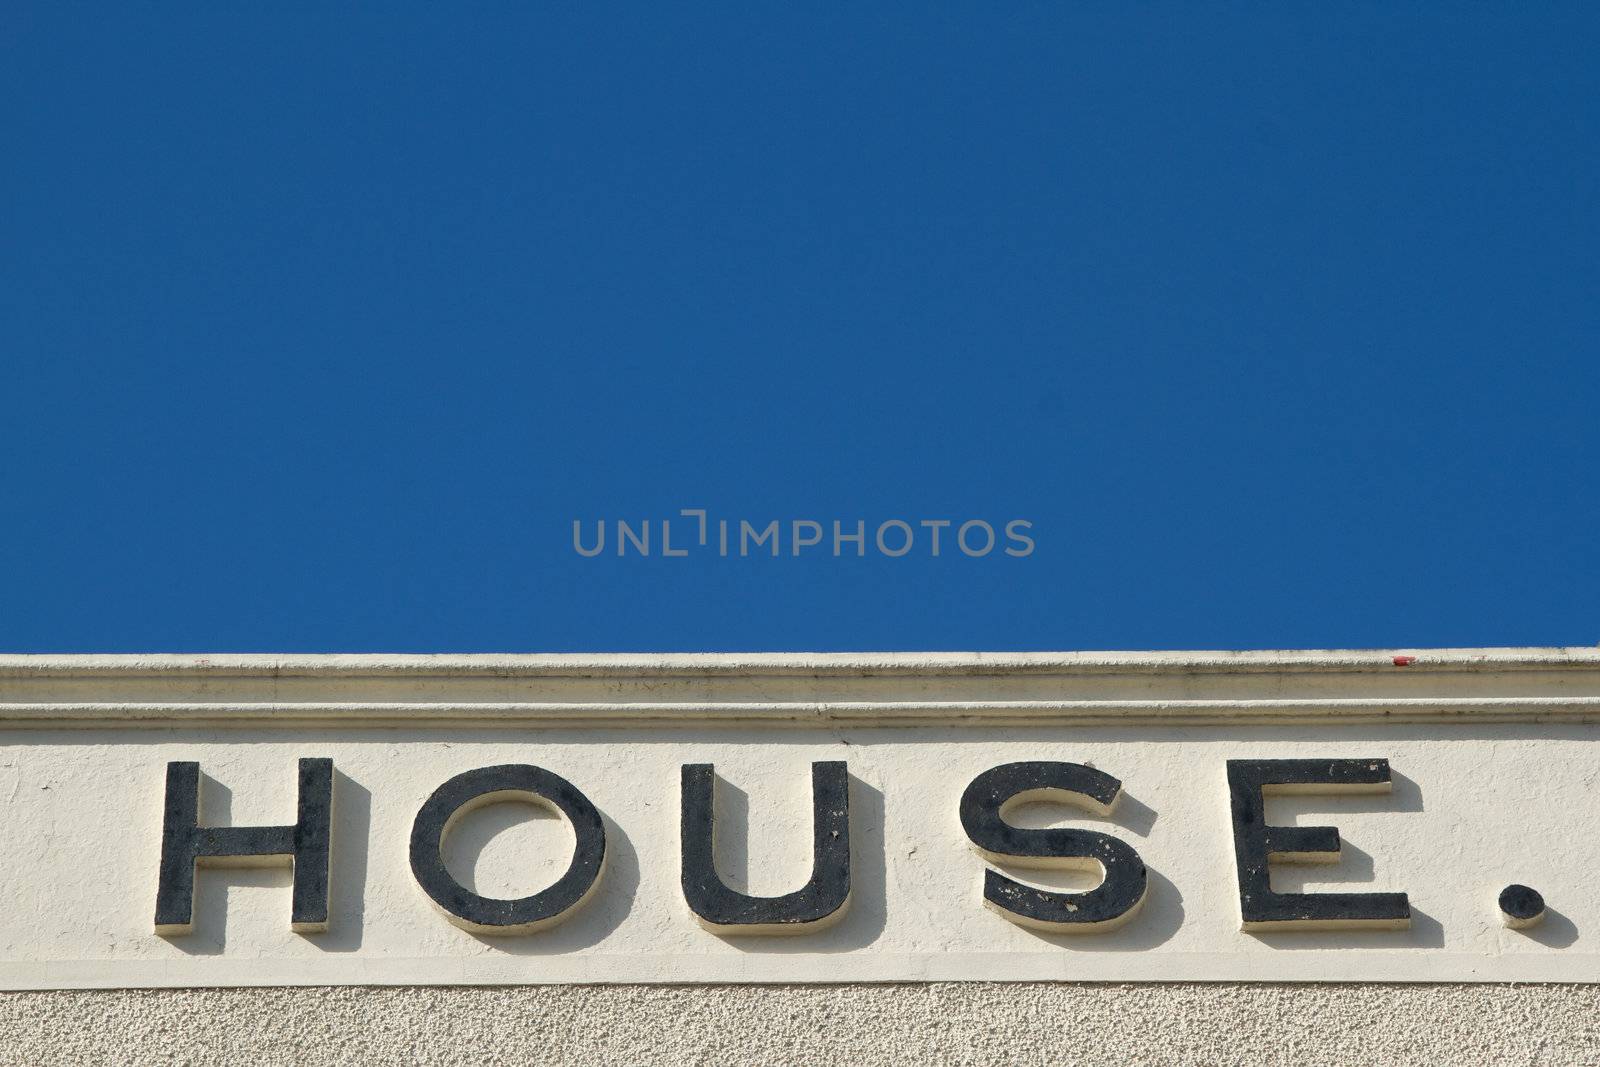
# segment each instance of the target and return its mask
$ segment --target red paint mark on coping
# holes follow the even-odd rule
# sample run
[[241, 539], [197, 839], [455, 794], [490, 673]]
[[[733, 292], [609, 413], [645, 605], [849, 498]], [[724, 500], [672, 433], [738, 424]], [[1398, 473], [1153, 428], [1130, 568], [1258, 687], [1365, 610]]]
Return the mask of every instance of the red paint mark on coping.
[[1397, 655], [1393, 657], [1393, 664], [1398, 667], [1404, 667], [1409, 666], [1415, 662], [1416, 657], [1408, 655]]

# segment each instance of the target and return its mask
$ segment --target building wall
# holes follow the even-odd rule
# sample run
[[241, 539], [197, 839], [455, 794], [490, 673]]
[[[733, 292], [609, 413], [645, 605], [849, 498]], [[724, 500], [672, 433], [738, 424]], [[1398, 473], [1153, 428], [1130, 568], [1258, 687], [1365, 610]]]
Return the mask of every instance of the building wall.
[[[1600, 985], [1510, 984], [1513, 978], [1595, 980], [1594, 783], [1588, 749], [1600, 720], [1600, 649], [1491, 649], [1379, 652], [678, 657], [0, 657], [0, 731], [13, 759], [0, 762], [14, 862], [0, 872], [0, 977], [18, 991], [0, 993], [0, 1064], [1054, 1064], [1388, 1064], [1600, 1064]], [[614, 892], [522, 955], [478, 942], [428, 910], [405, 865], [406, 827], [424, 796], [445, 774], [538, 750], [558, 752], [618, 826]], [[954, 823], [949, 792], [1014, 746], [1110, 757], [1146, 809], [1128, 823], [1162, 882], [1116, 952], [1084, 953], [1027, 935], [976, 905], [977, 863]], [[883, 733], [849, 749], [853, 772], [863, 776], [860, 929], [837, 925], [808, 954], [740, 953], [689, 922], [679, 895], [673, 778], [680, 762], [715, 761], [789, 825], [748, 825], [731, 840], [797, 839], [810, 825], [804, 768], [873, 729]], [[1241, 934], [1219, 759], [1256, 745], [1287, 756], [1314, 742], [1316, 754], [1393, 755], [1404, 779], [1380, 806], [1343, 805], [1332, 819], [1354, 843], [1347, 877], [1413, 893], [1418, 913], [1410, 930], [1359, 940], [1287, 941]], [[257, 826], [294, 811], [292, 758], [315, 749], [344, 773], [332, 927], [319, 941], [285, 931], [285, 870], [234, 872], [203, 887], [197, 931], [181, 940], [156, 937], [151, 914], [165, 760], [197, 759], [222, 789], [221, 823]], [[711, 981], [854, 979], [854, 984], [248, 987], [248, 982], [498, 981], [536, 969], [544, 981], [592, 981], [606, 968], [656, 966], [649, 979], [690, 982], [686, 961], [722, 968]], [[1516, 878], [1548, 893], [1552, 919], [1532, 932], [1505, 930], [1493, 911], [1494, 889]], [[1116, 983], [866, 982], [870, 978], [983, 977], [1025, 978], [1100, 974]], [[1209, 978], [1378, 978], [1376, 982], [1166, 982], [1183, 972]], [[1203, 766], [1214, 785], [1208, 801], [1171, 767]], [[874, 975], [861, 970], [904, 935], [911, 948]], [[763, 861], [751, 881], [805, 876]], [[948, 908], [925, 908], [928, 887], [953, 889]], [[1493, 978], [1464, 984], [1394, 983], [1409, 978]], [[881, 775], [871, 767], [902, 747], [916, 747]], [[637, 788], [641, 779], [667, 783], [659, 797]], [[62, 989], [131, 983], [172, 988]]]
[[1428, 1067], [1446, 1064], [1600, 1064], [1600, 986], [1362, 984], [936, 984], [779, 986], [623, 986], [484, 988], [337, 988], [32, 992], [0, 994], [0, 1063], [33, 1065], [111, 1063], [232, 1064], [783, 1064], [1036, 1064], [1121, 1067], [1138, 1064], [1375, 1064]]

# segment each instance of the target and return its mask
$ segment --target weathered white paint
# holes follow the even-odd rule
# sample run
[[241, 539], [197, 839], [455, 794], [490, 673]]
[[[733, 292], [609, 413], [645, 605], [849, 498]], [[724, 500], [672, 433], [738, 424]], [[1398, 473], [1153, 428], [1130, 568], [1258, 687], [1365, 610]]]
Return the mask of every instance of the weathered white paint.
[[[1544, 700], [1600, 701], [1600, 659], [1589, 650], [1415, 652], [1414, 666], [1394, 667], [1392, 653], [988, 657], [316, 658], [9, 659], [0, 664], [0, 840], [9, 859], [0, 874], [0, 985], [9, 988], [206, 985], [995, 980], [1305, 980], [1600, 981], [1599, 836], [1598, 727], [1582, 711], [1551, 718]], [[563, 925], [521, 938], [479, 937], [443, 921], [410, 877], [405, 854], [411, 819], [430, 791], [460, 770], [503, 762], [536, 762], [579, 785], [607, 817], [613, 850], [605, 879], [588, 905]], [[1064, 807], [1017, 814], [1112, 831], [1137, 846], [1153, 873], [1148, 901], [1133, 922], [1102, 935], [1048, 936], [1007, 921], [981, 905], [982, 860], [964, 840], [955, 813], [961, 790], [981, 770], [1019, 758], [1088, 762], [1123, 779], [1125, 798], [1108, 820]], [[1388, 757], [1397, 777], [1392, 795], [1273, 798], [1273, 820], [1338, 825], [1348, 848], [1342, 865], [1280, 870], [1278, 888], [1408, 891], [1417, 917], [1409, 931], [1248, 934], [1240, 931], [1222, 764], [1229, 757]], [[165, 762], [194, 758], [214, 784], [206, 810], [219, 823], [291, 822], [296, 757], [331, 756], [338, 770], [332, 919], [327, 934], [290, 933], [286, 870], [201, 871], [194, 934], [163, 940], [151, 931]], [[809, 763], [843, 758], [854, 776], [855, 887], [850, 912], [837, 926], [802, 938], [723, 938], [694, 922], [678, 891], [678, 767], [712, 761], [728, 786], [719, 790], [723, 875], [754, 893], [781, 893], [803, 882], [809, 865]], [[455, 834], [453, 864], [485, 894], [520, 895], [554, 880], [571, 834], [526, 806], [498, 806], [472, 815]], [[1524, 932], [1500, 924], [1495, 895], [1511, 881], [1540, 889], [1552, 914]], [[1054, 706], [1090, 700], [1115, 724], [1087, 724], [1073, 714], [990, 714], [1003, 695]], [[1434, 710], [1425, 722], [1372, 721], [1369, 707], [1399, 698]], [[598, 725], [540, 718], [526, 709], [542, 703], [601, 708]], [[1151, 702], [1202, 701], [1202, 722], [1147, 714]], [[821, 710], [855, 702], [880, 709], [879, 725]], [[220, 709], [227, 730], [173, 712], [195, 706]], [[375, 706], [408, 708], [396, 726], [363, 719]], [[1308, 723], [1290, 706], [1345, 700]], [[514, 709], [505, 722], [472, 713], [485, 703]], [[1499, 701], [1493, 711], [1459, 711], [1479, 698]], [[629, 717], [637, 705], [683, 712]], [[947, 695], [977, 711], [949, 715]]]

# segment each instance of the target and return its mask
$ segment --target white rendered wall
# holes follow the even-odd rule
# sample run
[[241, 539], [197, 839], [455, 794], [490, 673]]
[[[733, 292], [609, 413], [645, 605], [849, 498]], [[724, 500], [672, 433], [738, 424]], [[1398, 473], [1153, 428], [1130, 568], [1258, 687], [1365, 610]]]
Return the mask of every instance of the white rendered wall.
[[1600, 986], [1311, 984], [994, 985], [958, 984], [786, 986], [593, 986], [86, 991], [0, 994], [0, 1063], [33, 1066], [166, 1063], [198, 1067], [406, 1064], [470, 1067], [494, 1063], [542, 1065], [761, 1065], [765, 1067], [886, 1067], [960, 1065], [1247, 1067], [1480, 1067], [1484, 1064], [1557, 1067], [1600, 1063]]

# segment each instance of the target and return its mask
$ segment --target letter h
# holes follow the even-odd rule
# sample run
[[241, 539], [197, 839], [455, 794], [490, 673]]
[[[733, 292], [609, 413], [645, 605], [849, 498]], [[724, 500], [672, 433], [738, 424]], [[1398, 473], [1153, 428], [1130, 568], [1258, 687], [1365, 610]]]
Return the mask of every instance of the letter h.
[[199, 763], [186, 761], [168, 762], [155, 929], [161, 935], [185, 934], [193, 929], [195, 866], [261, 866], [289, 862], [293, 871], [291, 930], [302, 933], [325, 931], [328, 925], [329, 869], [333, 796], [331, 758], [303, 758], [298, 761], [298, 821], [288, 826], [217, 827], [200, 825]]

